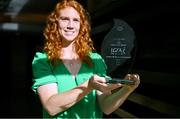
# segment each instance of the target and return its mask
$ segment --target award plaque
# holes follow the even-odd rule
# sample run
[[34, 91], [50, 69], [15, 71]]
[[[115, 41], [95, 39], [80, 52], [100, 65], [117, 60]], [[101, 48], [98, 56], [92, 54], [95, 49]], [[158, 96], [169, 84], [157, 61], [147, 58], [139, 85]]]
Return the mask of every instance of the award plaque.
[[133, 30], [130, 26], [129, 24], [128, 24], [124, 21], [120, 19], [113, 19], [114, 23], [114, 24], [111, 30], [105, 36], [101, 46], [101, 54], [107, 66], [107, 74], [111, 76], [112, 77], [119, 78], [123, 78], [130, 70], [132, 66], [136, 51], [135, 53], [136, 46], [135, 43], [135, 34]]

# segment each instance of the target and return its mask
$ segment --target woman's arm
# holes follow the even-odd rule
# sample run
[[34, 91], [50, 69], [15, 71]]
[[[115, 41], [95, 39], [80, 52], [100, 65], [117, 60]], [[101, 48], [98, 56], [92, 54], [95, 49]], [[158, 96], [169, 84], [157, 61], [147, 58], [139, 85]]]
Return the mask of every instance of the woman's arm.
[[48, 84], [40, 86], [38, 89], [38, 93], [43, 106], [48, 112], [51, 116], [53, 116], [60, 112], [61, 112], [67, 109], [72, 106], [79, 101], [93, 89], [89, 86], [88, 87], [89, 80], [85, 82], [77, 87], [73, 88], [73, 89], [66, 92], [65, 92], [58, 94], [57, 88], [57, 84], [55, 83]]
[[133, 85], [122, 85], [122, 86], [119, 90], [114, 93], [110, 94], [112, 93], [110, 91], [105, 93], [98, 91], [97, 92], [98, 98], [98, 102], [100, 106], [102, 111], [106, 114], [107, 114], [107, 115], [111, 113], [121, 106], [127, 98], [138, 86], [140, 82], [139, 77], [138, 75], [134, 75], [128, 76], [128, 75], [124, 78], [127, 79], [134, 80], [135, 82], [135, 84]]
[[58, 94], [58, 90], [57, 85], [58, 84], [54, 83], [43, 85], [38, 88], [38, 93], [43, 106], [48, 112], [51, 116], [56, 115], [56, 114], [65, 110], [69, 108], [75, 104], [79, 101], [86, 95], [92, 91], [94, 89], [104, 92], [106, 92], [108, 91], [116, 88], [120, 86], [118, 85], [111, 87], [112, 86], [107, 86], [107, 84], [105, 84], [106, 81], [104, 77], [100, 77], [96, 75], [93, 75], [91, 78], [80, 85], [68, 91], [61, 93]]

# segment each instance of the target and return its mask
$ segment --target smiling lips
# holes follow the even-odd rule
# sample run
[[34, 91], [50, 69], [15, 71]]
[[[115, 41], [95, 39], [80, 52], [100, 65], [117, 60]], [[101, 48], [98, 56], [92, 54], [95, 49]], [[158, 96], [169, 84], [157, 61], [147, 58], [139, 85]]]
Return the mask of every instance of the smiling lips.
[[65, 31], [65, 35], [69, 36], [73, 35], [75, 31]]

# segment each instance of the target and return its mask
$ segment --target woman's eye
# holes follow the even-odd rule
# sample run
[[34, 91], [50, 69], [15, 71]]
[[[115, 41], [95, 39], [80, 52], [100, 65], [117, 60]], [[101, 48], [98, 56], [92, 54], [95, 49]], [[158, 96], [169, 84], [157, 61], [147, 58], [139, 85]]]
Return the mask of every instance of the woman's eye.
[[74, 18], [73, 21], [79, 22], [80, 20], [76, 18]]
[[66, 17], [60, 17], [60, 20], [70, 20]]

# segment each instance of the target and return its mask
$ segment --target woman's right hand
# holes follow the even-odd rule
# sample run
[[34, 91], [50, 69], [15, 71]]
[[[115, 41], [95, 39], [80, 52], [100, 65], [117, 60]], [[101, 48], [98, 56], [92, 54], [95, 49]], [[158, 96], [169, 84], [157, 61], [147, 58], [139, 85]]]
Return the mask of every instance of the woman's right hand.
[[90, 79], [89, 82], [89, 86], [93, 89], [98, 90], [105, 93], [106, 92], [110, 92], [110, 91], [120, 87], [123, 85], [119, 83], [115, 84], [110, 84], [108, 83], [107, 85], [106, 81], [108, 81], [104, 78], [106, 77], [101, 77], [97, 75], [93, 75]]

